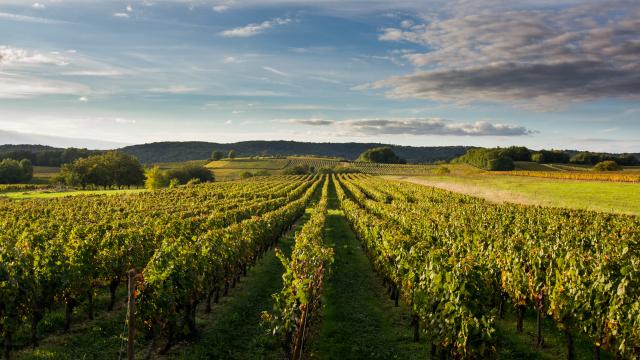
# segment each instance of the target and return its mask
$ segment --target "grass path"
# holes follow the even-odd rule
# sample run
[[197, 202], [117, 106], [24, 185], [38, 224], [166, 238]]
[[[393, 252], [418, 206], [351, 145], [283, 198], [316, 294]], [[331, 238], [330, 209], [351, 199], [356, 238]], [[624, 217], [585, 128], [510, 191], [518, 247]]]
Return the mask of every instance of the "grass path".
[[425, 343], [413, 343], [410, 325], [410, 315], [408, 309], [394, 306], [380, 280], [373, 271], [370, 264], [359, 243], [338, 206], [335, 190], [331, 185], [329, 204], [330, 209], [327, 221], [327, 241], [335, 250], [335, 261], [332, 267], [331, 274], [325, 286], [323, 300], [323, 316], [316, 339], [311, 341], [308, 352], [309, 358], [328, 359], [427, 359], [428, 347]]

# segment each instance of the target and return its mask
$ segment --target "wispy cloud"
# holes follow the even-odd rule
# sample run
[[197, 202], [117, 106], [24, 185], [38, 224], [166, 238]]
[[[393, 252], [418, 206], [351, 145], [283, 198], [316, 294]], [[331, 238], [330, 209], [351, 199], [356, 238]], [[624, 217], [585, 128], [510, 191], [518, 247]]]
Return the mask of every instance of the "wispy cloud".
[[187, 86], [179, 85], [171, 85], [173, 86], [163, 87], [156, 87], [147, 89], [148, 92], [156, 93], [177, 94], [182, 94], [191, 93], [197, 90], [197, 88]]
[[44, 4], [36, 2], [37, 3], [32, 4], [32, 8], [40, 10], [45, 9], [46, 9], [46, 6]]
[[0, 19], [11, 21], [26, 22], [34, 23], [49, 24], [68, 24], [68, 22], [64, 21], [45, 18], [39, 17], [28, 16], [4, 12], [0, 12]]
[[46, 95], [72, 95], [85, 94], [90, 92], [89, 88], [84, 85], [55, 80], [44, 79], [26, 76], [10, 75], [0, 73], [0, 99], [23, 99]]
[[127, 13], [117, 12], [113, 14], [114, 17], [121, 18], [128, 18], [131, 16]]
[[271, 67], [265, 66], [263, 66], [263, 69], [266, 71], [285, 77], [290, 76], [286, 73]]
[[268, 20], [258, 24], [252, 24], [223, 31], [219, 34], [224, 37], [248, 37], [255, 36], [261, 34], [267, 30], [272, 28], [278, 26], [289, 24], [292, 20], [289, 18], [273, 18], [275, 19]]

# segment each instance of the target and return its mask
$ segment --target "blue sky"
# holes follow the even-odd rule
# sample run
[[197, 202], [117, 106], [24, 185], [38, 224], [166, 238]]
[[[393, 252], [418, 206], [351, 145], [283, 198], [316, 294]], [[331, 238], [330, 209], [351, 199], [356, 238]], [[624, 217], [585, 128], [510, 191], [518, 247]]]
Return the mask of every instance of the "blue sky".
[[4, 0], [0, 2], [0, 143], [31, 141], [97, 147], [168, 140], [197, 140], [223, 142], [262, 139], [345, 142], [379, 142], [412, 145], [468, 145], [491, 146], [523, 145], [535, 148], [564, 148], [619, 152], [640, 152], [640, 8], [638, 1], [533, 0], [510, 5], [503, 1], [319, 1], [289, 0], [197, 1], [181, 0], [109, 1], [75, 0]]

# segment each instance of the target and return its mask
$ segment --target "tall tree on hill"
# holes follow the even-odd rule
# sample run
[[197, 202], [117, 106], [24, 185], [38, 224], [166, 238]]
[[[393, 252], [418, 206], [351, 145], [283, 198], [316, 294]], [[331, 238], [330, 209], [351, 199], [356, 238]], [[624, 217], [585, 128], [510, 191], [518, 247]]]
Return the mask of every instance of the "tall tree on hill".
[[230, 150], [228, 154], [228, 158], [232, 160], [236, 158], [236, 151], [234, 150]]
[[223, 153], [221, 151], [215, 150], [214, 150], [211, 155], [211, 160], [216, 161], [221, 160], [223, 157]]

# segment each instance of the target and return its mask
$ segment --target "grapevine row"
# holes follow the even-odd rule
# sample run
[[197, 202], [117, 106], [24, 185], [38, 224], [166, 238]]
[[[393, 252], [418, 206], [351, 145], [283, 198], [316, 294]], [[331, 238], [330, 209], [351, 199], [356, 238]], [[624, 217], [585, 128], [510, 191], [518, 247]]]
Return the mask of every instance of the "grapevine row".
[[[578, 331], [593, 340], [596, 357], [602, 347], [625, 358], [638, 358], [640, 349], [640, 223], [638, 217], [506, 204], [491, 204], [479, 199], [436, 189], [359, 176], [349, 176], [342, 179], [338, 191], [345, 214], [363, 243], [376, 268], [394, 286], [394, 291], [412, 305], [417, 320], [425, 325], [430, 340], [444, 351], [458, 357], [485, 357], [495, 345], [494, 336], [496, 317], [501, 315], [507, 299], [515, 305], [519, 315], [518, 330], [522, 331], [522, 316], [527, 306], [533, 307], [540, 316], [552, 316], [559, 328], [567, 334], [568, 350], [571, 357], [573, 335]], [[537, 340], [544, 341], [540, 331]]]

